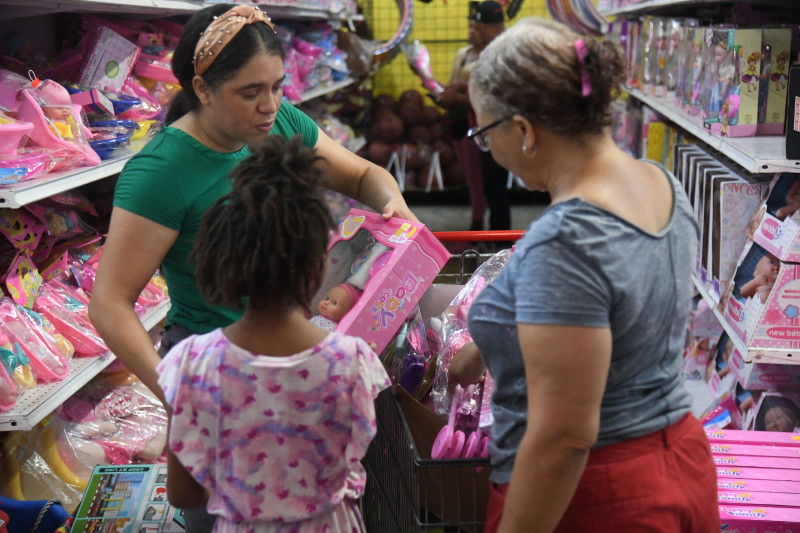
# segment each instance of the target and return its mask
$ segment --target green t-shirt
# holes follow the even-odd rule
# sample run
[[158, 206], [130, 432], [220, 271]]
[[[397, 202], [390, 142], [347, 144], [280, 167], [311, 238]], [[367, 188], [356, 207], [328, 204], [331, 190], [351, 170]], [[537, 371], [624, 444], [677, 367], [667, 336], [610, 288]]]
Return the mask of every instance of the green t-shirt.
[[[189, 263], [188, 259], [204, 213], [218, 198], [231, 191], [229, 175], [236, 165], [251, 153], [247, 147], [232, 153], [221, 153], [211, 150], [184, 132], [172, 127], [166, 127], [126, 164], [117, 182], [113, 205], [122, 208], [179, 232], [178, 238], [163, 260], [162, 267], [171, 300], [171, 308], [167, 317], [167, 324], [178, 323], [197, 333], [206, 333], [218, 327], [228, 326], [242, 315], [240, 311], [208, 304], [196, 284], [194, 273], [195, 265]], [[287, 137], [300, 133], [306, 146], [313, 147], [318, 139], [318, 127], [308, 116], [285, 102], [280, 106], [272, 132]]]

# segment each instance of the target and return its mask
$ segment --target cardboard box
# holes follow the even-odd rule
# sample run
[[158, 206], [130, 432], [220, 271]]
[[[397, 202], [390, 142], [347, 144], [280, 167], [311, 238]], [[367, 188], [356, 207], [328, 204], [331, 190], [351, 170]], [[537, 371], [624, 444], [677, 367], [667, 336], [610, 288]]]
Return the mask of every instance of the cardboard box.
[[373, 273], [368, 276], [361, 295], [349, 311], [336, 325], [336, 330], [375, 343], [380, 354], [393, 339], [413, 308], [450, 257], [450, 253], [422, 223], [393, 218], [385, 222], [378, 214], [356, 209], [352, 209], [340, 224], [338, 233], [333, 237], [329, 246], [328, 268], [325, 280], [316, 296], [312, 300], [310, 309], [316, 309], [319, 302], [333, 286], [351, 280], [354, 273], [350, 269], [367, 247], [368, 239], [373, 238], [388, 250], [389, 254], [378, 259], [383, 265], [379, 268], [371, 268], [378, 263], [367, 266]]
[[141, 48], [115, 32], [106, 26], [100, 26], [93, 44], [84, 61], [79, 75], [78, 84], [84, 87], [107, 89], [117, 91], [121, 89], [132, 70]]
[[750, 507], [744, 506], [734, 506], [720, 505], [721, 529], [727, 533], [773, 533], [779, 531], [783, 533], [800, 533], [800, 509], [783, 507], [759, 506]]

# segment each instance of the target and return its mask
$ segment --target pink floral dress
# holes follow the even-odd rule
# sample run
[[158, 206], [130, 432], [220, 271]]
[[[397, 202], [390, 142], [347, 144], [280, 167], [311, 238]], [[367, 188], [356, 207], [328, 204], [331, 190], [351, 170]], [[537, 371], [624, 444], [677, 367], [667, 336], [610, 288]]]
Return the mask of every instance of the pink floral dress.
[[363, 340], [333, 332], [312, 349], [287, 357], [273, 357], [251, 353], [231, 343], [220, 329], [204, 335], [190, 337], [176, 345], [159, 364], [159, 383], [173, 412], [169, 438], [170, 448], [193, 477], [211, 493], [206, 509], [217, 517], [215, 532], [360, 532], [365, 530], [355, 502], [364, 492], [366, 474], [360, 462], [376, 432], [374, 398], [391, 383], [380, 360]]

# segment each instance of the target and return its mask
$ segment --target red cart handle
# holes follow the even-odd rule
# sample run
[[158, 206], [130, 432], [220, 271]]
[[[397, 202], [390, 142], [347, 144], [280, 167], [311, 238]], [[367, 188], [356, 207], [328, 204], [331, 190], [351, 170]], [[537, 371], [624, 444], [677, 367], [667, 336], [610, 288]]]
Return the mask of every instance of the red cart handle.
[[516, 241], [524, 234], [524, 230], [500, 230], [498, 231], [449, 231], [433, 232], [433, 235], [441, 242], [486, 241]]

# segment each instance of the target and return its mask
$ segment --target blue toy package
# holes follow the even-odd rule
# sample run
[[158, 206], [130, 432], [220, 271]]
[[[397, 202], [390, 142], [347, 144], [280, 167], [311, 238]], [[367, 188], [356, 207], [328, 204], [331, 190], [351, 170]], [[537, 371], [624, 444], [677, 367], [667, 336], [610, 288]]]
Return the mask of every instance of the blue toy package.
[[69, 531], [72, 518], [57, 499], [49, 500], [23, 501], [0, 497], [0, 530], [9, 533], [65, 533]]

